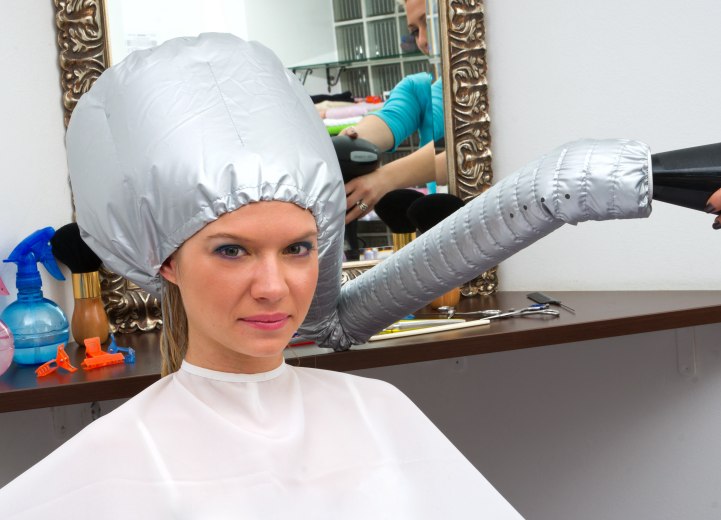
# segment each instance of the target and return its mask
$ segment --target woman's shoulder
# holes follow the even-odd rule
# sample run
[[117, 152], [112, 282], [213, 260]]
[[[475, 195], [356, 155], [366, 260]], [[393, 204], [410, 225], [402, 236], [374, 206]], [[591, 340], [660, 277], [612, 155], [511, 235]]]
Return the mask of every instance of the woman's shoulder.
[[123, 475], [124, 467], [132, 476], [137, 456], [136, 448], [141, 444], [143, 433], [138, 414], [151, 403], [162, 401], [172, 377], [168, 376], [158, 381], [115, 409], [88, 424], [78, 433], [0, 490], [0, 509], [11, 518], [16, 514], [23, 518], [35, 518], [41, 516], [40, 511], [51, 511], [62, 498], [72, 501], [83, 493], [102, 488], [105, 482]]
[[[118, 440], [125, 439], [137, 432], [137, 418], [139, 413], [144, 410], [151, 410], [155, 406], [164, 406], [166, 391], [173, 378], [172, 374], [160, 379], [131, 398], [116, 408], [94, 420], [64, 444], [61, 448], [76, 446], [79, 452], [96, 456], [113, 453], [117, 454], [122, 451], [124, 442], [110, 443], [113, 439]], [[123, 436], [117, 433], [123, 431]]]
[[422, 88], [426, 89], [430, 87], [432, 83], [432, 77], [430, 73], [426, 72], [419, 72], [421, 73], [416, 73], [405, 76], [399, 81], [394, 90], [399, 87], [412, 88]]

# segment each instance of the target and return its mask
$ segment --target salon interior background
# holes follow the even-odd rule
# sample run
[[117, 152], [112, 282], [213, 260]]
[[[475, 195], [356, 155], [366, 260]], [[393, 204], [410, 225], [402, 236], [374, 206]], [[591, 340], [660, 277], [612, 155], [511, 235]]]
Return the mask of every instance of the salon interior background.
[[[698, 358], [697, 375], [687, 379], [677, 371], [676, 341], [689, 341], [688, 331], [673, 331], [367, 371], [397, 384], [423, 408], [521, 512], [533, 519], [583, 518], [593, 520], [617, 518], [717, 519], [720, 507], [721, 369], [720, 327], [708, 326], [693, 330]], [[711, 0], [694, 0], [681, 6], [671, 0], [506, 2], [486, 0], [486, 20], [495, 176], [500, 178], [558, 144], [580, 137], [631, 137], [647, 141], [655, 151], [720, 141], [721, 99], [720, 35], [715, 22], [721, 18], [721, 5]], [[0, 155], [3, 159], [0, 250], [6, 253], [30, 230], [47, 225], [60, 226], [71, 219], [70, 193], [67, 184], [53, 5], [49, 0], [4, 3], [0, 50], [2, 117], [0, 129]], [[647, 221], [588, 224], [560, 230], [500, 266], [501, 290], [721, 289], [721, 235], [711, 230], [711, 217], [658, 204]], [[0, 414], [0, 483], [27, 467], [91, 418], [86, 406]], [[73, 303], [69, 286], [44, 278], [47, 295], [68, 310]], [[12, 286], [13, 266], [1, 264], [0, 275]]]

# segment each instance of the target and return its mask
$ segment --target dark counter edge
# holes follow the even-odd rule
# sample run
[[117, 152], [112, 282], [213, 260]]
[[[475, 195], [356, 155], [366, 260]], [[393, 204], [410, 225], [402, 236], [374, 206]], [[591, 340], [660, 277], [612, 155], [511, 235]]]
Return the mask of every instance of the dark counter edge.
[[[467, 332], [458, 337], [432, 342], [415, 343], [398, 341], [398, 345], [391, 344], [380, 348], [332, 352], [285, 359], [291, 365], [319, 368], [338, 371], [347, 371], [500, 352], [597, 339], [710, 324], [720, 322], [721, 307], [715, 305], [682, 310], [565, 325], [544, 330], [544, 334], [538, 334], [537, 330], [491, 333], [480, 335]], [[5, 392], [0, 403], [0, 412], [6, 412], [132, 397], [161, 378], [159, 374], [154, 374], [92, 382], [92, 396], [88, 397], [88, 383], [69, 384], [58, 387], [25, 389]]]
[[601, 321], [565, 325], [543, 330], [543, 335], [537, 330], [477, 334], [467, 333], [461, 337], [435, 342], [414, 344], [410, 343], [378, 349], [354, 350], [285, 360], [290, 364], [339, 371], [345, 371], [493, 353], [620, 336], [711, 324], [721, 322], [721, 307], [713, 306], [666, 312], [650, 315], [626, 317]]
[[[160, 373], [156, 374], [104, 380], [91, 383], [69, 383], [61, 386], [27, 389], [4, 392], [0, 404], [0, 412], [16, 411], [41, 408], [132, 397], [160, 379]], [[88, 385], [92, 385], [92, 397], [88, 396]]]

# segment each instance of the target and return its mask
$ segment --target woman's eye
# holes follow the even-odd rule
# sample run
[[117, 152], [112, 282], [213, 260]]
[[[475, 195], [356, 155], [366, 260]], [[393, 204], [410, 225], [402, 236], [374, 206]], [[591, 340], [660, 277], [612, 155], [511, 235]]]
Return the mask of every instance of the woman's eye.
[[297, 256], [305, 256], [309, 254], [313, 249], [313, 244], [309, 242], [301, 242], [290, 245], [286, 249], [286, 253], [290, 255]]
[[243, 255], [244, 251], [242, 247], [235, 245], [224, 245], [216, 248], [215, 252], [223, 257], [231, 258], [235, 258]]

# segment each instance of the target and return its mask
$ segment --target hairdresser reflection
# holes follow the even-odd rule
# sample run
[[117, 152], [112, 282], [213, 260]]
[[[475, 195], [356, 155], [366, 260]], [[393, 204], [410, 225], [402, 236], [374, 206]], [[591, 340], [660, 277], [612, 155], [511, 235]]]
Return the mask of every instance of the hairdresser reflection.
[[[364, 118], [355, 126], [344, 129], [340, 134], [355, 138], [359, 137], [371, 141], [384, 151], [393, 151], [414, 132], [419, 131], [421, 148], [412, 154], [387, 164], [372, 173], [353, 179], [346, 184], [347, 209], [346, 224], [370, 212], [380, 198], [391, 190], [422, 185], [433, 181], [446, 184], [445, 163], [445, 153], [435, 156], [434, 141], [443, 138], [443, 104], [442, 85], [439, 79], [434, 84], [429, 73], [421, 73], [407, 76], [396, 85], [382, 109]], [[417, 47], [425, 54], [429, 54], [425, 0], [398, 0], [405, 6], [409, 32], [415, 39]], [[436, 170], [436, 162], [440, 168]]]

